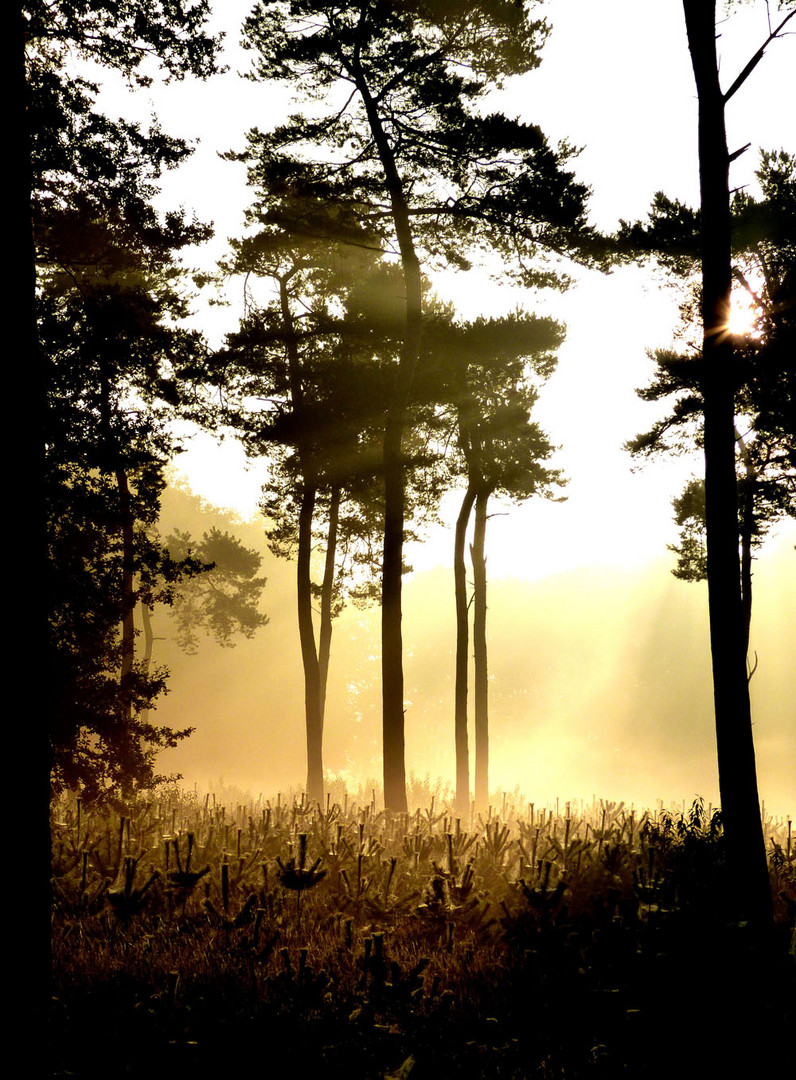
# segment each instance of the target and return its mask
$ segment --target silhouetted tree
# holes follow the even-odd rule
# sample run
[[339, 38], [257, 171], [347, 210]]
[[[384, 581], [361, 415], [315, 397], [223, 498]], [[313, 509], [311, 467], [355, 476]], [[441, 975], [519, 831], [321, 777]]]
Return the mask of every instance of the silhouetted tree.
[[704, 450], [706, 559], [720, 791], [729, 865], [732, 873], [735, 908], [738, 916], [763, 926], [771, 920], [771, 901], [760, 815], [746, 663], [747, 638], [739, 550], [738, 478], [736, 473], [737, 405], [740, 384], [737, 349], [729, 328], [732, 277], [732, 206], [729, 189], [729, 167], [741, 151], [729, 154], [725, 126], [725, 107], [763, 57], [767, 44], [780, 35], [795, 12], [787, 13], [725, 92], [719, 78], [715, 2], [684, 0], [686, 31], [698, 96], [699, 136], [700, 207], [698, 216], [658, 196], [653, 231], [657, 225], [659, 246], [686, 269], [693, 252], [693, 230], [698, 228], [702, 341], [699, 359], [681, 382], [692, 386], [696, 392], [681, 399], [678, 412], [701, 410], [701, 437]]
[[165, 539], [171, 559], [180, 564], [194, 558], [202, 564], [204, 570], [187, 578], [175, 593], [171, 607], [177, 630], [177, 643], [183, 651], [192, 655], [197, 651], [200, 631], [207, 633], [222, 647], [234, 647], [236, 634], [251, 639], [257, 629], [267, 625], [268, 617], [259, 611], [259, 601], [267, 578], [256, 576], [263, 560], [256, 550], [244, 546], [238, 538], [212, 526], [197, 543], [188, 532], [176, 530]]
[[488, 671], [486, 634], [487, 586], [485, 542], [489, 500], [494, 494], [516, 503], [539, 493], [551, 498], [562, 479], [560, 471], [545, 467], [552, 448], [542, 430], [530, 418], [540, 383], [548, 378], [555, 367], [555, 351], [563, 338], [562, 328], [552, 320], [518, 313], [501, 319], [480, 320], [453, 328], [444, 341], [446, 375], [451, 379], [447, 391], [457, 426], [457, 442], [467, 483], [456, 524], [454, 547], [454, 571], [457, 629], [455, 695], [457, 806], [462, 814], [469, 808], [468, 696], [469, 605], [466, 584], [465, 544], [470, 518], [475, 514], [473, 540], [470, 549], [473, 572], [474, 715], [475, 747], [475, 801], [480, 810], [488, 805]]
[[214, 42], [201, 32], [207, 4], [120, 3], [106, 6], [65, 1], [21, 4], [19, 48], [24, 50], [26, 157], [15, 165], [25, 174], [26, 219], [33, 223], [33, 243], [23, 264], [35, 284], [36, 335], [30, 337], [31, 427], [40, 441], [36, 485], [43, 498], [38, 508], [48, 559], [40, 583], [48, 600], [50, 695], [47, 705], [55, 784], [84, 784], [89, 795], [153, 780], [154, 751], [181, 735], [140, 721], [141, 711], [163, 687], [163, 672], [144, 677], [135, 663], [132, 612], [137, 597], [168, 591], [183, 571], [144, 537], [155, 517], [164, 463], [172, 449], [164, 420], [179, 398], [175, 370], [201, 353], [200, 340], [174, 323], [188, 311], [178, 283], [177, 251], [207, 236], [208, 230], [176, 213], [160, 218], [149, 205], [162, 170], [182, 161], [190, 150], [178, 140], [100, 115], [93, 107], [98, 88], [75, 70], [75, 61], [90, 59], [144, 86], [152, 81], [153, 60], [170, 76], [208, 73], [213, 67]]
[[[263, 191], [250, 216], [260, 225], [258, 232], [238, 243], [227, 269], [247, 275], [247, 312], [240, 331], [228, 337], [228, 347], [216, 357], [217, 375], [226, 404], [226, 420], [241, 434], [248, 453], [269, 459], [269, 474], [261, 505], [266, 517], [268, 544], [277, 555], [296, 558], [298, 615], [304, 674], [308, 761], [307, 791], [315, 801], [323, 798], [322, 742], [333, 620], [348, 599], [364, 604], [375, 598], [374, 575], [383, 527], [383, 509], [379, 491], [382, 466], [381, 439], [389, 385], [388, 372], [400, 345], [401, 329], [395, 267], [379, 266], [379, 252], [368, 251], [365, 243], [340, 245], [343, 222], [291, 192]], [[269, 303], [254, 301], [268, 281], [275, 295]], [[348, 223], [346, 239], [364, 241], [368, 235]], [[322, 567], [320, 584], [313, 580], [313, 555], [318, 552]], [[253, 401], [267, 402], [266, 408], [250, 406]], [[417, 497], [428, 503], [428, 491]]]
[[[732, 197], [732, 250], [736, 300], [749, 302], [751, 323], [746, 334], [733, 333], [735, 394], [734, 399], [741, 593], [747, 652], [752, 611], [752, 567], [754, 555], [771, 528], [785, 516], [796, 516], [796, 316], [796, 161], [789, 153], [762, 153], [758, 176], [763, 197], [758, 200], [743, 190]], [[703, 446], [703, 401], [701, 383], [701, 353], [696, 343], [689, 343], [689, 352], [658, 350], [652, 354], [658, 369], [652, 383], [638, 392], [647, 401], [672, 401], [670, 411], [649, 430], [629, 442], [626, 447], [641, 459], [662, 453], [680, 453]], [[659, 194], [647, 223], [624, 228], [624, 237], [632, 244], [656, 251], [659, 261], [688, 282], [698, 276], [700, 214]], [[690, 582], [707, 579], [704, 480], [692, 479], [673, 504], [681, 535], [680, 544], [670, 546], [678, 558], [675, 575]], [[687, 300], [682, 308], [686, 330], [697, 320], [699, 288], [694, 286], [695, 300]]]
[[399, 255], [403, 276], [404, 328], [383, 430], [384, 540], [382, 563], [382, 677], [385, 804], [392, 811], [406, 810], [401, 602], [402, 552], [406, 512], [403, 446], [407, 410], [420, 357], [423, 309], [422, 260], [436, 260], [459, 268], [467, 265], [468, 248], [487, 247], [501, 249], [527, 284], [560, 286], [556, 265], [539, 265], [539, 252], [586, 251], [592, 239], [583, 215], [586, 191], [563, 166], [572, 153], [566, 145], [552, 150], [538, 128], [477, 111], [478, 101], [507, 76], [534, 69], [548, 27], [531, 18], [525, 4], [496, 0], [464, 5], [441, 2], [401, 5], [379, 0], [353, 0], [333, 6], [316, 0], [297, 0], [290, 4], [260, 2], [244, 26], [244, 45], [255, 51], [254, 76], [260, 79], [296, 80], [307, 99], [327, 102], [318, 115], [293, 117], [269, 134], [251, 132], [248, 154], [251, 176], [303, 186], [317, 198], [358, 215], [377, 235], [381, 248]]
[[150, 671], [136, 658], [133, 614], [137, 603], [171, 602], [175, 583], [199, 567], [189, 559], [178, 564], [151, 535], [175, 442], [167, 425], [181, 396], [175, 366], [194, 362], [204, 349], [200, 338], [171, 322], [185, 304], [170, 277], [175, 249], [198, 235], [194, 226], [180, 232], [174, 221], [161, 230], [153, 213], [141, 231], [119, 212], [113, 225], [95, 215], [102, 208], [79, 206], [65, 220], [52, 218], [40, 252], [39, 339], [50, 368], [45, 454], [49, 553], [52, 566], [50, 601], [51, 676], [56, 690], [51, 725], [56, 785], [83, 786], [88, 797], [153, 782], [154, 749], [170, 745], [183, 734], [150, 724], [145, 714], [164, 687], [165, 671]]

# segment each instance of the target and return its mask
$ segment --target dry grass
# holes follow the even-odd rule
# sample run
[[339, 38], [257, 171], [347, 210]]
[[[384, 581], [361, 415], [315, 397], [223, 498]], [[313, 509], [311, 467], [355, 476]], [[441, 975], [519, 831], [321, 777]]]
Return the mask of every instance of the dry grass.
[[409, 816], [393, 817], [345, 798], [320, 809], [298, 798], [230, 807], [173, 792], [116, 814], [87, 811], [72, 799], [53, 807], [54, 1076], [105, 1077], [113, 1060], [126, 1076], [210, 1077], [225, 1069], [256, 1069], [272, 1076], [427, 1077], [634, 1077], [710, 1075], [724, 1057], [736, 1067], [744, 1054], [775, 1061], [785, 1048], [796, 975], [792, 950], [796, 908], [796, 862], [790, 821], [766, 821], [779, 939], [762, 947], [726, 920], [723, 901], [732, 885], [724, 873], [720, 817], [697, 802], [688, 812], [649, 814], [609, 802], [541, 808], [509, 798], [499, 800], [499, 813], [462, 824], [438, 798]]

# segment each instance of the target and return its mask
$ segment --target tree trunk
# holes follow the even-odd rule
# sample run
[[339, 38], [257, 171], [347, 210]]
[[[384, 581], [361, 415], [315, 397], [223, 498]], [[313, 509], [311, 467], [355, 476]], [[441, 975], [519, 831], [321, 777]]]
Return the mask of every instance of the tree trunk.
[[470, 791], [468, 724], [469, 615], [466, 582], [465, 551], [466, 533], [476, 496], [475, 487], [468, 486], [458, 514], [455, 531], [454, 560], [454, 578], [456, 613], [455, 713], [456, 799], [457, 813], [462, 816], [469, 815]]
[[337, 485], [332, 488], [329, 513], [324, 572], [321, 594], [321, 612], [318, 655], [319, 659], [321, 726], [324, 722], [328, 674], [333, 621], [332, 605], [333, 601], [335, 569], [341, 488]]
[[[32, 991], [29, 1010], [31, 1023], [44, 1031], [50, 1021], [51, 935], [51, 883], [50, 780], [52, 768], [52, 732], [56, 729], [59, 695], [49, 630], [54, 570], [48, 555], [45, 440], [47, 427], [48, 387], [46, 364], [39, 345], [36, 302], [36, 255], [32, 223], [31, 110], [25, 58], [26, 20], [21, 3], [15, 3], [5, 16], [4, 54], [9, 78], [7, 138], [6, 183], [7, 226], [6, 259], [14, 269], [7, 280], [8, 310], [17, 329], [17, 362], [6, 365], [7, 390], [26, 419], [17, 435], [20, 466], [7, 470], [11, 480], [11, 501], [31, 524], [25, 544], [20, 545], [22, 558], [17, 566], [21, 581], [40, 583], [21, 607], [22, 632], [17, 639], [25, 644], [18, 654], [21, 671], [23, 657], [30, 665], [30, 658], [49, 677], [38, 679], [28, 701], [39, 722], [14, 725], [5, 751], [21, 773], [21, 784], [28, 793], [33, 811], [33, 823], [28, 822], [30, 882], [25, 908], [23, 933], [39, 944], [29, 962], [28, 978]], [[39, 1055], [43, 1072], [50, 1056], [34, 1046], [29, 1068], [35, 1073]]]
[[321, 676], [313, 623], [311, 574], [312, 526], [317, 489], [315, 462], [308, 435], [308, 421], [306, 416], [300, 358], [287, 287], [288, 275], [279, 279], [281, 312], [286, 333], [285, 337], [292, 408], [296, 422], [297, 438], [297, 452], [301, 468], [302, 488], [299, 516], [299, 529], [297, 563], [297, 604], [299, 632], [305, 688], [305, 722], [307, 749], [307, 794], [310, 801], [324, 802], [322, 745], [323, 731]]
[[684, 0], [685, 19], [699, 105], [699, 157], [702, 227], [702, 279], [704, 438], [708, 593], [720, 793], [730, 875], [737, 917], [761, 925], [772, 922], [772, 906], [760, 815], [746, 663], [745, 638], [738, 545], [739, 537], [735, 459], [733, 364], [732, 340], [727, 330], [731, 283], [729, 160], [725, 131], [724, 100], [718, 77], [714, 0]]
[[312, 521], [316, 496], [315, 488], [305, 482], [302, 494], [299, 518], [299, 536], [297, 566], [297, 596], [299, 631], [305, 687], [305, 718], [307, 749], [307, 796], [312, 801], [323, 802], [323, 781], [321, 688], [320, 671], [313, 624], [311, 579]]
[[402, 554], [404, 515], [403, 467], [401, 454], [403, 421], [390, 414], [385, 425], [384, 452], [385, 517], [382, 568], [382, 694], [383, 716], [383, 770], [385, 809], [401, 814], [407, 812], [405, 764], [404, 708], [404, 683], [402, 659]]
[[489, 489], [481, 489], [476, 497], [473, 543], [470, 548], [474, 579], [474, 610], [473, 627], [474, 649], [474, 683], [475, 779], [475, 804], [478, 811], [485, 812], [489, 804], [489, 748], [488, 715], [488, 674], [486, 628], [487, 598], [487, 587], [485, 545], [485, 534], [487, 518], [487, 506], [490, 494]]
[[135, 645], [134, 613], [135, 609], [134, 574], [134, 525], [129, 484], [126, 472], [123, 468], [116, 468], [115, 476], [119, 498], [120, 526], [120, 533], [122, 541], [122, 591], [123, 603], [120, 675], [120, 722], [126, 731], [132, 720], [132, 693], [130, 683], [134, 661]]
[[750, 667], [749, 656], [749, 649], [752, 609], [752, 546], [754, 526], [756, 477], [748, 451], [743, 441], [738, 439], [744, 466], [743, 476], [738, 486], [740, 498], [739, 508], [740, 515], [741, 592], [744, 627], [744, 648], [747, 659], [747, 666]]
[[[141, 659], [143, 671], [148, 674], [150, 670], [153, 653], [154, 643], [154, 633], [152, 623], [153, 608], [143, 601], [140, 605], [143, 629], [144, 646]], [[148, 722], [150, 709], [141, 709], [141, 718], [144, 723]]]
[[384, 130], [377, 106], [358, 61], [353, 61], [351, 70], [366, 111], [370, 128], [378, 151], [400, 253], [406, 293], [406, 321], [398, 367], [386, 417], [383, 451], [385, 506], [382, 576], [382, 676], [384, 787], [385, 809], [397, 813], [407, 812], [405, 767], [403, 654], [402, 649], [402, 602], [403, 542], [405, 503], [402, 443], [408, 405], [420, 352], [422, 301], [421, 273], [410, 224], [408, 205], [392, 148]]

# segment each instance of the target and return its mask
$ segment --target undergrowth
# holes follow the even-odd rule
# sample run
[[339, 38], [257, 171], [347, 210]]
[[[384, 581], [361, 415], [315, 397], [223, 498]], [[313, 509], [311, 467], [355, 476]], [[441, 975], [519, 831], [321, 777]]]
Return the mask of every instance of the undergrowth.
[[765, 822], [776, 917], [776, 941], [760, 943], [728, 919], [721, 816], [697, 800], [688, 811], [638, 814], [621, 803], [598, 801], [579, 811], [503, 802], [499, 813], [462, 823], [444, 803], [398, 817], [349, 801], [311, 806], [303, 798], [229, 807], [173, 792], [130, 807], [124, 815], [90, 810], [67, 798], [53, 806], [53, 975], [50, 1038], [53, 1077], [104, 1078], [114, 1062], [125, 1077], [216, 1077], [220, 1070], [239, 1069], [294, 1079], [324, 1074], [358, 1078], [495, 1077], [535, 1078], [705, 1076], [744, 1062], [776, 1070], [792, 1048], [796, 863], [790, 820]]

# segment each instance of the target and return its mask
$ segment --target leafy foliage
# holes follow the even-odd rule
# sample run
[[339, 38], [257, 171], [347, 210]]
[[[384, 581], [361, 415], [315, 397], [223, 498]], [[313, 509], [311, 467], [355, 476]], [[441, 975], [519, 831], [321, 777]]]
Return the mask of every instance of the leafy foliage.
[[186, 579], [173, 599], [172, 610], [178, 629], [177, 642], [185, 652], [192, 654], [197, 651], [200, 630], [210, 633], [218, 643], [226, 647], [234, 646], [234, 634], [241, 633], [249, 640], [257, 629], [267, 624], [269, 618], [258, 611], [258, 602], [267, 579], [256, 576], [263, 558], [255, 551], [243, 546], [236, 537], [213, 527], [204, 533], [200, 542], [194, 545], [189, 533], [177, 530], [166, 539], [171, 558], [181, 563], [191, 558], [199, 560], [203, 567], [203, 572]]
[[258, 3], [244, 26], [244, 46], [253, 53], [252, 78], [297, 81], [308, 100], [326, 104], [314, 116], [296, 115], [270, 133], [251, 131], [248, 151], [236, 156], [249, 162], [251, 184], [263, 192], [296, 191], [311, 203], [333, 205], [336, 213], [362, 221], [383, 250], [395, 250], [391, 206], [399, 187], [409, 209], [415, 244], [444, 265], [467, 268], [471, 251], [497, 248], [510, 256], [502, 272], [515, 272], [527, 283], [558, 287], [562, 281], [556, 269], [543, 267], [544, 253], [580, 252], [589, 260], [598, 249], [584, 216], [585, 189], [565, 167], [574, 152], [566, 143], [552, 149], [538, 127], [477, 110], [478, 101], [507, 77], [536, 68], [548, 27], [524, 6], [497, 0], [471, 5], [440, 3], [401, 5], [383, 2], [328, 4], [304, 0], [292, 3]]
[[[736, 452], [740, 534], [754, 550], [761, 544], [772, 527], [783, 518], [796, 516], [796, 329], [796, 159], [784, 151], [762, 153], [757, 175], [762, 197], [736, 192], [732, 203], [734, 267], [737, 301], [748, 300], [754, 316], [748, 332], [734, 335], [736, 423]], [[671, 401], [671, 411], [651, 428], [628, 443], [626, 448], [639, 457], [686, 452], [702, 445], [702, 373], [700, 360], [695, 354], [661, 350], [654, 354], [658, 369], [651, 384], [638, 392], [646, 401]], [[699, 252], [700, 214], [658, 194], [646, 224], [623, 225], [619, 237], [634, 250], [648, 252], [678, 276], [687, 280], [695, 273]], [[682, 539], [674, 549], [678, 554], [677, 576], [699, 581], [706, 575], [701, 537], [704, 527], [704, 489], [694, 480], [673, 504]], [[685, 320], [694, 319], [696, 303], [688, 299], [682, 307]]]
[[181, 140], [101, 115], [94, 107], [98, 88], [86, 75], [86, 61], [114, 70], [138, 85], [147, 85], [159, 68], [168, 78], [214, 71], [215, 42], [202, 31], [207, 4], [114, 3], [99, 5], [64, 0], [53, 4], [23, 3], [32, 184], [30, 193], [36, 255], [38, 342], [46, 379], [44, 483], [47, 511], [49, 640], [54, 702], [50, 730], [55, 788], [81, 786], [87, 798], [107, 796], [155, 781], [154, 754], [189, 733], [151, 724], [147, 712], [166, 686], [166, 672], [135, 661], [132, 613], [135, 603], [171, 602], [178, 581], [198, 569], [193, 561], [178, 563], [151, 536], [164, 483], [163, 469], [176, 448], [168, 424], [186, 398], [182, 369], [196, 367], [205, 349], [200, 337], [180, 324], [189, 311], [179, 252], [209, 236], [210, 229], [178, 212], [158, 216], [150, 204], [162, 172], [183, 160], [190, 150]]

